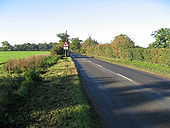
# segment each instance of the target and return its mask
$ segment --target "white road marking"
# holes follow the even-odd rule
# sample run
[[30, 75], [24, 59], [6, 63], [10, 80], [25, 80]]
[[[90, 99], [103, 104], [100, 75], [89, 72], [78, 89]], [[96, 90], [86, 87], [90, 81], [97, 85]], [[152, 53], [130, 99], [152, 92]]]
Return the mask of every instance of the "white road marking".
[[111, 72], [112, 73], [120, 76], [136, 84], [136, 82], [135, 82], [131, 79], [118, 73], [116, 73], [112, 71], [107, 69], [100, 65], [93, 62], [89, 60], [89, 62], [93, 63], [94, 65], [98, 65], [96, 66], [103, 67], [101, 68], [107, 71], [107, 72]]
[[97, 66], [102, 67], [101, 65], [97, 64]]
[[115, 73], [118, 75], [128, 80], [133, 82], [133, 80], [129, 78], [118, 73]]

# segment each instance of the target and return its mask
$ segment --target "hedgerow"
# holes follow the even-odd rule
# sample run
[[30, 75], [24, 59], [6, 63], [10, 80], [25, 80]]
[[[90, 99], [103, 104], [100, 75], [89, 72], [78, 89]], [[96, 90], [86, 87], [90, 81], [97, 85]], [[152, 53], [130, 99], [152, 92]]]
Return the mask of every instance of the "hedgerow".
[[81, 53], [90, 55], [101, 56], [105, 57], [123, 59], [132, 61], [136, 60], [137, 61], [141, 61], [158, 64], [169, 65], [170, 65], [170, 49], [168, 48], [136, 48], [134, 45], [134, 43], [130, 38], [125, 35], [121, 35], [115, 37], [111, 44], [100, 44], [83, 47], [83, 43], [81, 49]]

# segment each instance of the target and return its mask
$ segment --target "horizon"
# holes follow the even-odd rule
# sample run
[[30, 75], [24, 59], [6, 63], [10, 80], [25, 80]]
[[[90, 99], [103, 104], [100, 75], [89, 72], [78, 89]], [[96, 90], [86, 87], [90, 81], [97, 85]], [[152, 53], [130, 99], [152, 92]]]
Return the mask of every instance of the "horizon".
[[66, 29], [70, 38], [74, 38], [78, 37], [84, 41], [90, 36], [97, 41], [102, 44], [107, 43], [111, 43], [115, 36], [117, 36], [120, 34], [124, 34], [131, 38], [131, 40], [136, 43], [134, 44], [142, 47], [146, 47], [155, 40], [151, 35], [153, 31], [156, 31], [161, 28], [170, 28], [170, 1], [166, 0], [145, 0], [141, 1], [129, 0], [104, 0], [106, 1], [98, 0], [86, 0], [88, 1], [68, 0], [63, 1], [55, 0], [47, 0], [49, 1], [41, 0], [17, 0], [13, 1], [9, 0], [0, 0], [0, 5], [1, 9], [0, 16], [0, 42], [4, 41], [8, 41], [11, 45], [27, 43], [42, 43], [59, 42], [59, 38], [55, 34], [61, 33], [65, 33]]

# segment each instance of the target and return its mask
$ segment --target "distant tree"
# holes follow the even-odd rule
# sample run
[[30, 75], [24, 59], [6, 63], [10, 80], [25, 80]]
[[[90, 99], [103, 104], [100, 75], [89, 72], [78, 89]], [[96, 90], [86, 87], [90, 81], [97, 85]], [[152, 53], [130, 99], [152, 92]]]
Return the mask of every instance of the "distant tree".
[[14, 48], [7, 42], [9, 41], [5, 41], [1, 42], [2, 45], [1, 50], [4, 51], [10, 51]]
[[137, 45], [137, 46], [134, 47], [136, 48], [144, 48], [142, 47]]
[[98, 44], [98, 42], [90, 37], [84, 41], [81, 45], [82, 45], [82, 47], [94, 46]]
[[155, 31], [151, 34], [156, 40], [156, 41], [150, 44], [149, 45], [150, 48], [170, 48], [170, 28], [162, 28], [157, 31]]
[[119, 48], [117, 47], [130, 48], [134, 48], [134, 46], [135, 46], [133, 41], [126, 35], [125, 34], [121, 34], [117, 36], [116, 36], [112, 42], [113, 46]]
[[81, 45], [79, 44], [83, 41], [81, 40], [77, 37], [78, 38], [73, 38], [71, 39], [72, 43], [71, 44], [71, 48], [73, 51], [77, 51], [80, 50]]

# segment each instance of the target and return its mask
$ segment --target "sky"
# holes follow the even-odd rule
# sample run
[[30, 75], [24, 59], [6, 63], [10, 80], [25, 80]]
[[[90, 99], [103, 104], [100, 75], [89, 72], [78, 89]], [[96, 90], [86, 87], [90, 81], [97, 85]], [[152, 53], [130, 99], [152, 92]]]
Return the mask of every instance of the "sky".
[[8, 41], [12, 45], [16, 44], [31, 43], [58, 42], [59, 38], [55, 35], [67, 31], [70, 36], [70, 38], [74, 38], [78, 37], [82, 40], [86, 40], [90, 36], [94, 39], [103, 44], [106, 43], [111, 43], [115, 36], [117, 36], [120, 34], [125, 34], [133, 40], [135, 44], [139, 46], [146, 47], [155, 40], [151, 35], [153, 31], [155, 31], [161, 28], [170, 28], [170, 0], [0, 0], [0, 42], [4, 41]]

